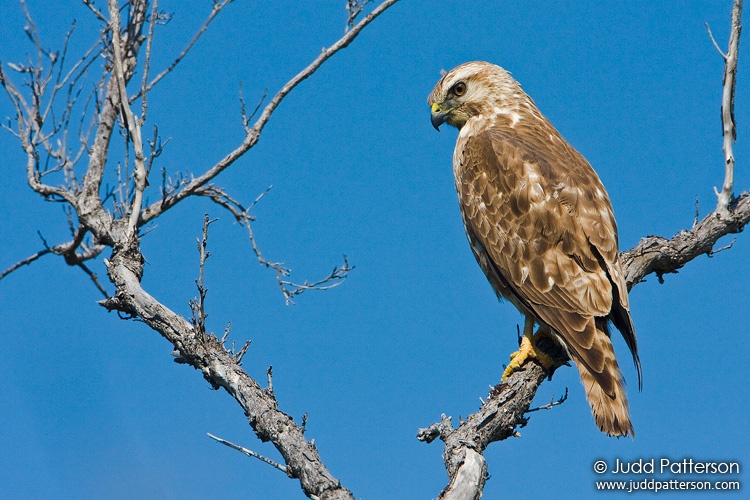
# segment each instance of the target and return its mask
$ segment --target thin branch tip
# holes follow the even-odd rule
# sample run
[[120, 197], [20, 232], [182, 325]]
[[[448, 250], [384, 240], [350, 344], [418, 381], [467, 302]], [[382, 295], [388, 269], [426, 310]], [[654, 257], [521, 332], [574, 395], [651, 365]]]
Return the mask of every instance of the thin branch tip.
[[268, 458], [253, 451], [214, 435], [210, 433], [207, 433], [208, 436], [216, 441], [240, 452], [250, 457], [258, 459], [287, 474], [288, 474], [288, 470], [286, 466], [280, 464]]

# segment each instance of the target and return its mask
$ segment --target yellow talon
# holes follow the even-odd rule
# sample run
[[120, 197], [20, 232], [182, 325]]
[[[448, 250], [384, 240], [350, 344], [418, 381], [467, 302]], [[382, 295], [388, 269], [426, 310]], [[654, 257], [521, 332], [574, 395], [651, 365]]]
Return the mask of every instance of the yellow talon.
[[510, 361], [503, 373], [501, 381], [503, 382], [515, 371], [519, 369], [529, 359], [536, 359], [546, 368], [550, 368], [554, 366], [554, 360], [548, 355], [537, 348], [535, 342], [533, 331], [534, 319], [527, 316], [525, 322], [524, 333], [519, 350], [510, 355]]

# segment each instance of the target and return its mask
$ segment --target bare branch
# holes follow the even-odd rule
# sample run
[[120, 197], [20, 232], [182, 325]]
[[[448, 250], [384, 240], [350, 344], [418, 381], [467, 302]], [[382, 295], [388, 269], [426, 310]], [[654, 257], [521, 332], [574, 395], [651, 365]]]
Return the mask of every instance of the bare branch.
[[269, 366], [266, 373], [267, 377], [267, 386], [266, 390], [270, 393], [273, 394], [274, 390], [273, 389], [273, 378], [272, 380], [273, 372], [273, 367]]
[[699, 222], [700, 218], [699, 203], [698, 197], [696, 194], [695, 199], [695, 213], [693, 223], [693, 229]]
[[137, 235], [129, 240], [131, 247], [119, 249], [113, 253], [111, 260], [106, 262], [110, 278], [116, 286], [117, 295], [99, 303], [109, 310], [115, 310], [140, 320], [159, 333], [175, 346], [176, 360], [200, 370], [204, 377], [213, 387], [223, 388], [240, 404], [248, 418], [250, 424], [260, 439], [264, 441], [270, 440], [285, 459], [287, 475], [298, 479], [307, 497], [330, 500], [337, 499], [353, 500], [353, 495], [332, 476], [323, 463], [313, 443], [306, 440], [302, 431], [292, 418], [279, 410], [274, 395], [261, 388], [240, 366], [234, 356], [225, 350], [219, 339], [212, 335], [197, 335], [193, 326], [186, 320], [158, 302], [141, 287], [140, 278], [143, 260], [137, 249]]
[[711, 41], [718, 53], [726, 60], [728, 55], [724, 53], [719, 46], [714, 37], [708, 23], [704, 23]]
[[41, 233], [39, 235], [45, 248], [38, 252], [18, 262], [1, 273], [0, 274], [0, 281], [4, 278], [21, 267], [32, 263], [44, 255], [51, 254], [63, 256], [67, 264], [71, 266], [76, 266], [83, 270], [90, 278], [99, 291], [103, 294], [105, 298], [110, 297], [99, 281], [97, 275], [84, 264], [86, 261], [94, 259], [99, 256], [105, 247], [101, 245], [88, 246], [84, 242], [86, 232], [85, 228], [80, 227], [76, 229], [72, 229], [73, 237], [71, 241], [51, 247], [47, 243]]
[[[211, 12], [198, 31], [193, 37], [188, 44], [173, 62], [170, 66], [157, 75], [148, 85], [144, 85], [139, 93], [130, 98], [131, 103], [139, 97], [143, 97], [149, 91], [162, 79], [170, 73], [182, 60], [188, 53], [194, 45], [207, 29], [213, 20], [221, 11], [225, 7], [234, 0], [224, 0], [220, 2], [215, 1]], [[145, 82], [146, 75], [143, 77]]]
[[[146, 0], [133, 0], [128, 4], [130, 11], [124, 37], [117, 28], [117, 36], [113, 33], [112, 37], [120, 40], [120, 50], [113, 49], [111, 70], [115, 72], [106, 84], [101, 106], [98, 110], [98, 122], [93, 145], [89, 149], [89, 158], [88, 167], [83, 179], [81, 191], [77, 195], [74, 205], [82, 224], [86, 225], [97, 239], [105, 245], [114, 246], [126, 234], [131, 235], [135, 232], [133, 227], [114, 220], [111, 214], [104, 209], [100, 193], [101, 184], [108, 159], [109, 147], [113, 131], [121, 106], [121, 94], [126, 95], [124, 88], [132, 76], [137, 63], [137, 56], [142, 39], [141, 32], [146, 16]], [[119, 20], [119, 11], [115, 5], [115, 18]]]
[[225, 343], [228, 337], [231, 330], [231, 322], [229, 322], [221, 339], [221, 341], [220, 341], [222, 345]]
[[335, 43], [331, 47], [322, 50], [321, 54], [307, 67], [286, 83], [276, 94], [266, 106], [258, 119], [247, 134], [241, 145], [201, 175], [192, 180], [180, 190], [166, 198], [152, 204], [143, 211], [139, 226], [157, 217], [184, 199], [194, 194], [202, 186], [208, 183], [243, 155], [256, 144], [263, 129], [275, 110], [283, 100], [296, 86], [309, 77], [327, 60], [335, 54], [349, 45], [359, 34], [364, 28], [391, 6], [399, 0], [385, 0]]
[[141, 116], [139, 122], [141, 126], [146, 122], [147, 108], [147, 89], [148, 75], [150, 66], [152, 49], [156, 23], [158, 15], [158, 0], [152, 0], [152, 6], [151, 15], [149, 21], [149, 30], [147, 38], [147, 44], [144, 62], [141, 89], [140, 93], [142, 98], [142, 107]]
[[101, 284], [98, 279], [98, 276], [86, 266], [83, 262], [80, 262], [76, 265], [79, 267], [89, 276], [96, 287], [103, 295], [106, 300], [110, 297], [105, 288]]
[[247, 340], [243, 346], [235, 355], [234, 353], [234, 357], [236, 361], [239, 365], [242, 365], [242, 361], [247, 351], [251, 344], [251, 340]]
[[204, 274], [206, 261], [211, 256], [207, 249], [209, 225], [219, 219], [209, 219], [208, 214], [205, 214], [203, 228], [202, 239], [198, 241], [198, 248], [200, 257], [199, 264], [199, 276], [196, 282], [199, 295], [197, 300], [191, 300], [190, 305], [193, 315], [193, 319], [192, 323], [199, 334], [206, 335], [206, 330], [205, 323], [207, 316], [205, 309], [205, 301], [207, 293], [204, 282]]
[[246, 115], [246, 108], [243, 93], [243, 85], [240, 81], [239, 96], [241, 108], [241, 114], [243, 126], [245, 133], [249, 134], [251, 130], [249, 124], [255, 115], [262, 105], [267, 95], [267, 87], [264, 91], [262, 96], [259, 100], [255, 108], [250, 115]]
[[733, 144], [736, 138], [736, 128], [734, 120], [734, 100], [736, 76], [736, 71], [741, 30], [741, 22], [742, 0], [735, 0], [732, 13], [731, 30], [728, 50], [725, 59], [724, 86], [722, 98], [722, 109], [723, 148], [725, 159], [725, 177], [721, 192], [717, 192], [718, 201], [716, 211], [720, 216], [724, 217], [728, 215], [728, 210], [733, 198], [734, 163]]
[[671, 239], [655, 236], [644, 237], [635, 247], [622, 253], [620, 257], [629, 289], [653, 272], [660, 278], [665, 274], [674, 273], [699, 255], [714, 253], [713, 247], [720, 238], [729, 234], [740, 232], [750, 221], [750, 195], [743, 193], [735, 201], [727, 215], [721, 216], [716, 212], [711, 213], [689, 230], [681, 231]]
[[97, 238], [105, 244], [113, 245], [116, 238], [111, 218], [104, 209], [99, 193], [108, 155], [110, 142], [120, 103], [120, 92], [115, 78], [110, 78], [106, 88], [102, 107], [98, 113], [98, 123], [93, 144], [89, 151], [89, 158], [88, 167], [83, 178], [82, 188], [74, 204], [79, 215], [92, 229]]
[[345, 33], [352, 29], [357, 18], [361, 13], [366, 5], [370, 3], [371, 0], [347, 0], [347, 4], [346, 7], [348, 15], [347, 24], [345, 29]]
[[563, 404], [567, 400], [568, 396], [568, 390], [566, 387], [564, 395], [557, 400], [553, 397], [549, 403], [540, 406], [529, 410], [525, 413], [529, 413], [542, 410], [547, 410], [551, 409], [556, 406]]
[[84, 5], [86, 5], [94, 14], [99, 20], [106, 24], [109, 24], [109, 20], [96, 8], [91, 0], [83, 0]]
[[140, 124], [135, 118], [130, 108], [127, 95], [124, 65], [124, 48], [120, 33], [120, 25], [119, 6], [117, 0], [108, 0], [111, 23], [115, 77], [120, 95], [120, 103], [125, 123], [132, 141], [135, 156], [134, 161], [135, 168], [133, 173], [134, 185], [134, 196], [130, 211], [130, 216], [128, 224], [128, 233], [132, 234], [136, 229], [142, 206], [143, 194], [147, 184], [147, 176]]
[[1, 280], [10, 274], [23, 266], [28, 265], [32, 263], [41, 257], [50, 253], [54, 253], [52, 248], [46, 248], [22, 260], [11, 266], [5, 270], [0, 274], [0, 280]]
[[[554, 369], [550, 373], [534, 359], [523, 365], [522, 369], [511, 374], [505, 382], [491, 388], [486, 400], [477, 412], [468, 416], [458, 428], [454, 429], [448, 416], [442, 415], [440, 422], [418, 431], [417, 439], [428, 443], [439, 437], [444, 443], [443, 457], [450, 481], [438, 498], [443, 500], [452, 499], [480, 499], [487, 476], [487, 465], [482, 454], [487, 446], [493, 442], [519, 436], [516, 428], [525, 426], [529, 419], [525, 416], [537, 390], [545, 379], [551, 377]], [[548, 338], [540, 339], [538, 347], [555, 359], [555, 368], [563, 365], [567, 360], [564, 350]]]
[[230, 442], [216, 436], [210, 433], [207, 433], [208, 436], [215, 440], [248, 456], [256, 458], [270, 465], [286, 474], [288, 469], [286, 467], [275, 462], [270, 459], [259, 454], [253, 451], [236, 444]]
[[[277, 274], [280, 286], [288, 304], [293, 302], [294, 297], [306, 291], [311, 290], [323, 291], [331, 289], [339, 285], [348, 277], [348, 273], [355, 268], [349, 265], [348, 257], [344, 254], [344, 263], [340, 266], [336, 266], [329, 275], [317, 281], [311, 283], [307, 281], [301, 284], [297, 284], [288, 280], [280, 279], [281, 274]], [[288, 270], [285, 276], [289, 274], [292, 270]]]
[[292, 271], [281, 262], [270, 261], [263, 256], [257, 243], [251, 223], [255, 220], [249, 211], [271, 190], [271, 185], [255, 199], [247, 209], [223, 190], [213, 185], [198, 187], [194, 194], [207, 197], [230, 212], [238, 223], [246, 228], [253, 252], [261, 265], [275, 271], [277, 281], [287, 304], [294, 304], [293, 298], [309, 290], [328, 290], [339, 285], [348, 277], [348, 273], [355, 268], [349, 265], [348, 258], [344, 254], [344, 264], [336, 266], [330, 274], [323, 278], [313, 282], [305, 281], [299, 284], [286, 279], [290, 276]]
[[714, 250], [709, 251], [707, 254], [708, 257], [711, 258], [715, 255], [721, 252], [731, 249], [734, 245], [736, 241], [736, 238], [733, 238], [731, 242], [728, 244], [724, 246]]

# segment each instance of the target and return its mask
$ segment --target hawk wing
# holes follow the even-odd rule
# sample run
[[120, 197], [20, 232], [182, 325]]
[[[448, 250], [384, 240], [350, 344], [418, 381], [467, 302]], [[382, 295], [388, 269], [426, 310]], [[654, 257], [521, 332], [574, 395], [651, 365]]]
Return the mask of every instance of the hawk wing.
[[640, 376], [640, 365], [634, 331], [628, 308], [627, 290], [619, 260], [616, 226], [610, 203], [599, 178], [583, 157], [563, 140], [554, 129], [521, 136], [518, 131], [492, 127], [474, 135], [459, 139], [454, 160], [457, 188], [467, 233], [478, 261], [498, 294], [508, 298], [520, 309], [552, 327], [561, 338], [574, 360], [583, 364], [608, 396], [614, 399], [619, 373], [611, 374], [606, 366], [614, 361], [614, 356], [606, 329], [606, 321], [611, 320], [623, 335], [631, 351]]

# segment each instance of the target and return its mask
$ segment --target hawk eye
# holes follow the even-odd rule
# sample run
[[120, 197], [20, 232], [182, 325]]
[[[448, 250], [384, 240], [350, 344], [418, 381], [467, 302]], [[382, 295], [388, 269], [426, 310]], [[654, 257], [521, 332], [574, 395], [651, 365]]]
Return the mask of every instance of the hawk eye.
[[453, 86], [452, 91], [453, 94], [459, 97], [466, 93], [467, 88], [465, 83], [463, 82], [458, 82]]

